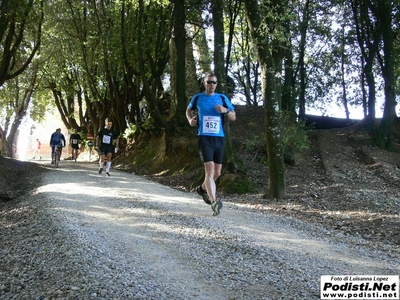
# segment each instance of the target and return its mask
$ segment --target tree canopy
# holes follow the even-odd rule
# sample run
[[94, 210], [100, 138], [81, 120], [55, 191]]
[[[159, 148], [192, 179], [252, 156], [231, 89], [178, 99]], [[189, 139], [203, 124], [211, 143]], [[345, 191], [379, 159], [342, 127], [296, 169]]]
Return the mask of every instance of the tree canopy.
[[[182, 130], [187, 102], [198, 86], [198, 80], [212, 65], [219, 78], [221, 92], [228, 92], [228, 83], [235, 87], [234, 93], [230, 94], [236, 104], [264, 106], [266, 112], [269, 165], [275, 172], [269, 184], [270, 196], [279, 197], [284, 196], [284, 182], [281, 139], [282, 115], [288, 112], [294, 120], [304, 118], [308, 108], [317, 108], [323, 113], [330, 114], [329, 107], [338, 104], [348, 119], [352, 117], [351, 109], [356, 106], [371, 123], [376, 117], [377, 99], [383, 99], [383, 115], [380, 128], [375, 132], [377, 144], [381, 147], [390, 149], [393, 144], [391, 132], [396, 115], [396, 99], [399, 95], [400, 71], [399, 63], [400, 39], [400, 13], [397, 1], [383, 0], [353, 0], [349, 1], [339, 0], [312, 1], [222, 0], [205, 1], [185, 0], [166, 1], [122, 0], [117, 1], [35, 0], [7, 0], [0, 3], [0, 91], [2, 140], [12, 143], [15, 133], [11, 126], [27, 114], [30, 106], [33, 114], [49, 105], [56, 107], [66, 127], [79, 129], [83, 134], [95, 133], [109, 120], [113, 120], [115, 130], [122, 135], [129, 131], [174, 134]], [[29, 105], [21, 106], [17, 90], [30, 90]]]

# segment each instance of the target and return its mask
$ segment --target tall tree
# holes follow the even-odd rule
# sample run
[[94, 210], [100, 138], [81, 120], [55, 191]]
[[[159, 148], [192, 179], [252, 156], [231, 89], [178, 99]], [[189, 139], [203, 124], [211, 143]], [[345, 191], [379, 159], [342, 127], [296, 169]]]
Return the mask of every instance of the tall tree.
[[240, 11], [242, 6], [242, 2], [241, 0], [237, 1], [231, 0], [227, 3], [228, 21], [229, 19], [228, 26], [228, 40], [226, 58], [225, 63], [226, 65], [225, 76], [229, 76], [229, 68], [231, 65], [231, 55], [232, 51], [234, 34], [235, 28], [235, 24], [237, 24], [237, 20], [240, 15]]
[[[54, 13], [50, 12], [49, 35], [56, 36], [59, 45], [55, 45], [58, 52], [58, 56], [52, 56], [51, 62], [55, 71], [64, 76], [55, 76], [50, 72], [47, 77], [52, 84], [47, 85], [56, 89], [60, 99], [68, 99], [67, 94], [75, 93], [74, 99], [76, 104], [83, 113], [84, 118], [79, 117], [82, 126], [88, 126], [87, 132], [95, 132], [104, 125], [106, 118], [113, 119], [116, 131], [123, 132], [129, 124], [136, 124], [139, 128], [143, 120], [141, 114], [140, 102], [146, 102], [149, 119], [156, 119], [157, 128], [165, 127], [166, 123], [165, 118], [167, 113], [161, 106], [160, 97], [164, 91], [162, 79], [166, 72], [166, 66], [168, 62], [168, 44], [172, 31], [171, 19], [172, 5], [167, 2], [134, 2], [126, 0], [117, 2], [109, 1], [88, 1], [66, 0], [68, 1], [52, 2]], [[60, 78], [70, 78], [70, 91]], [[71, 69], [76, 76], [71, 77]], [[59, 112], [64, 114], [65, 110]]]
[[38, 64], [34, 63], [34, 65], [25, 70], [25, 72], [15, 78], [8, 80], [5, 84], [5, 88], [0, 90], [0, 97], [7, 101], [6, 112], [7, 110], [5, 126], [5, 130], [8, 134], [6, 139], [6, 143], [3, 144], [3, 148], [9, 148], [7, 149], [2, 149], [2, 153], [8, 153], [10, 157], [14, 157], [13, 146], [17, 144], [17, 130], [28, 114], [28, 109], [32, 101], [32, 97], [37, 84], [38, 68]]
[[[214, 57], [215, 73], [218, 79], [218, 92], [225, 94], [227, 94], [227, 75], [228, 63], [225, 59], [225, 42], [224, 19], [224, 1], [220, 0], [212, 0], [211, 3], [212, 16], [212, 20], [214, 32]], [[228, 169], [229, 172], [236, 172], [238, 169], [238, 160], [234, 154], [232, 141], [230, 132], [229, 121], [225, 122], [225, 157], [227, 161]], [[236, 14], [230, 16], [235, 18]], [[232, 47], [228, 47], [229, 52]], [[226, 57], [231, 56], [228, 53]]]
[[212, 0], [211, 2], [212, 20], [214, 32], [214, 69], [216, 75], [218, 79], [218, 90], [223, 93], [226, 93], [226, 84], [225, 61], [225, 38], [224, 23], [223, 4], [223, 0]]
[[[375, 104], [376, 106], [376, 90], [375, 77], [373, 69], [376, 56], [381, 38], [381, 33], [378, 27], [376, 20], [371, 12], [371, 2], [367, 0], [351, 0], [352, 11], [357, 40], [362, 56], [362, 75], [365, 79], [368, 92], [368, 99], [364, 106], [368, 109], [365, 110], [366, 121], [370, 124], [374, 123], [376, 115]], [[364, 85], [362, 85], [362, 90], [364, 94]]]
[[40, 46], [41, 40], [42, 25], [44, 16], [43, 11], [43, 0], [31, 0], [27, 1], [19, 0], [2, 0], [0, 3], [0, 44], [2, 45], [0, 49], [0, 87], [5, 81], [18, 76], [28, 67]]
[[338, 4], [335, 8], [335, 27], [331, 29], [332, 37], [330, 46], [331, 52], [328, 63], [331, 68], [330, 76], [332, 77], [332, 86], [330, 94], [332, 99], [336, 99], [336, 105], [344, 108], [344, 112], [347, 119], [351, 117], [350, 107], [353, 105], [358, 105], [362, 103], [363, 99], [360, 90], [362, 76], [358, 76], [361, 72], [360, 59], [355, 59], [362, 56], [357, 45], [354, 41], [356, 40], [355, 32], [351, 17], [352, 13], [347, 4]]
[[[234, 41], [232, 51], [232, 65], [236, 66], [230, 71], [236, 83], [236, 92], [235, 90], [236, 99], [241, 101], [250, 106], [257, 106], [262, 102], [260, 78], [260, 67], [251, 39], [249, 26], [244, 12], [240, 12], [241, 16], [237, 21], [234, 33]], [[241, 95], [245, 98], [243, 100]]]
[[280, 34], [274, 30], [273, 26], [279, 18], [275, 13], [280, 3], [277, 3], [268, 1], [244, 0], [247, 19], [250, 25], [252, 39], [257, 51], [258, 57], [261, 67], [262, 95], [263, 93], [266, 124], [267, 154], [268, 152], [268, 188], [265, 194], [265, 197], [275, 198], [279, 199], [284, 197], [286, 192], [284, 157], [284, 152], [281, 135], [282, 133], [281, 110], [279, 100], [279, 96], [277, 95], [276, 62], [273, 55], [274, 49], [274, 43], [278, 37], [273, 34]]
[[377, 140], [377, 144], [380, 148], [392, 150], [394, 148], [393, 127], [396, 115], [395, 107], [396, 108], [394, 68], [394, 34], [392, 26], [393, 14], [393, 1], [389, 0], [380, 0], [375, 2], [375, 6], [373, 11], [380, 25], [380, 29], [382, 36], [382, 41], [383, 45], [382, 50], [382, 57], [380, 61], [384, 82], [384, 87], [385, 99], [383, 116], [378, 131]]
[[[6, 127], [2, 131], [3, 148], [8, 146], [8, 154], [13, 155], [12, 147], [17, 130], [19, 125], [27, 114], [27, 110], [33, 93], [33, 88], [36, 80], [37, 68], [31, 68], [36, 70], [33, 77], [17, 79], [23, 72], [27, 71], [40, 47], [41, 43], [42, 25], [44, 16], [43, 9], [43, 1], [15, 1], [5, 0], [0, 2], [0, 87], [6, 82], [12, 80], [8, 85], [3, 88], [8, 90], [2, 91], [10, 96], [7, 100], [8, 104], [2, 107], [6, 116], [2, 125]], [[11, 114], [6, 108], [12, 109]], [[4, 148], [2, 153], [7, 153]]]
[[299, 118], [304, 119], [306, 112], [306, 74], [305, 57], [308, 27], [309, 27], [310, 13], [310, 0], [306, 0], [303, 7], [302, 12], [302, 19], [299, 27], [301, 39], [300, 38], [299, 52], [299, 56], [298, 65], [300, 82], [299, 91], [300, 89], [299, 98]]
[[187, 102], [185, 89], [186, 83], [186, 71], [185, 73], [186, 65], [186, 38], [185, 21], [186, 11], [185, 4], [185, 0], [174, 0], [174, 10], [173, 8], [175, 24], [174, 25], [174, 39], [176, 47], [176, 59], [174, 62], [176, 65], [174, 77], [175, 82], [177, 110], [176, 111], [176, 120], [178, 124], [186, 124], [187, 121], [185, 117], [186, 106]]

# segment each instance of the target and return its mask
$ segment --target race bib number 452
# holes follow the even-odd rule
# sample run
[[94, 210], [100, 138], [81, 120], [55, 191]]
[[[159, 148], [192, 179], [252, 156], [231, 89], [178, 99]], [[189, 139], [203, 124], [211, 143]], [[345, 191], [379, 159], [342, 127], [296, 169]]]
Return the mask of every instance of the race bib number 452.
[[216, 134], [218, 134], [220, 130], [220, 126], [221, 118], [217, 116], [204, 116], [203, 119], [203, 133]]

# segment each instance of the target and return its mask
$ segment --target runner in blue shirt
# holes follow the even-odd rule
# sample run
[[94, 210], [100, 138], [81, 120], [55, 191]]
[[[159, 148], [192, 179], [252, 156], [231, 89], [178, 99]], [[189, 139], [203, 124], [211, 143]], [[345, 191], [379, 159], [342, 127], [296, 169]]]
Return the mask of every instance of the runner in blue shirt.
[[59, 128], [53, 133], [52, 134], [50, 140], [50, 145], [52, 149], [52, 162], [50, 163], [54, 164], [54, 160], [55, 146], [60, 147], [60, 157], [61, 159], [62, 150], [62, 146], [63, 148], [66, 144], [66, 141], [64, 136], [61, 132], [61, 129]]
[[[213, 215], [219, 215], [222, 206], [222, 202], [216, 199], [216, 186], [215, 182], [221, 174], [224, 152], [224, 125], [223, 127], [224, 114], [228, 115], [228, 119], [232, 121], [236, 120], [236, 114], [233, 106], [228, 98], [224, 95], [215, 92], [217, 85], [217, 76], [213, 73], [208, 73], [204, 78], [203, 84], [205, 88], [204, 92], [193, 96], [186, 110], [186, 116], [189, 123], [193, 127], [198, 126], [198, 133], [199, 141], [198, 146], [200, 157], [204, 163], [205, 173], [205, 178], [203, 183], [195, 189], [206, 203], [211, 205], [213, 211]], [[193, 111], [198, 110], [198, 114], [194, 116]]]

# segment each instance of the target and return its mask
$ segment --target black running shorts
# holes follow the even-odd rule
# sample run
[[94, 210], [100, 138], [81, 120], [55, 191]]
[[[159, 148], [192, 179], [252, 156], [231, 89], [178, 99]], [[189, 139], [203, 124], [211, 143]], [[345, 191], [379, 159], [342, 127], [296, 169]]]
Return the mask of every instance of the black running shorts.
[[102, 146], [104, 145], [100, 146], [100, 155], [107, 155], [109, 153], [113, 153], [114, 151], [114, 147], [112, 146]]
[[201, 159], [203, 162], [208, 162], [212, 161], [217, 164], [222, 164], [223, 162], [224, 148], [224, 137], [203, 136], [199, 136], [198, 148]]

